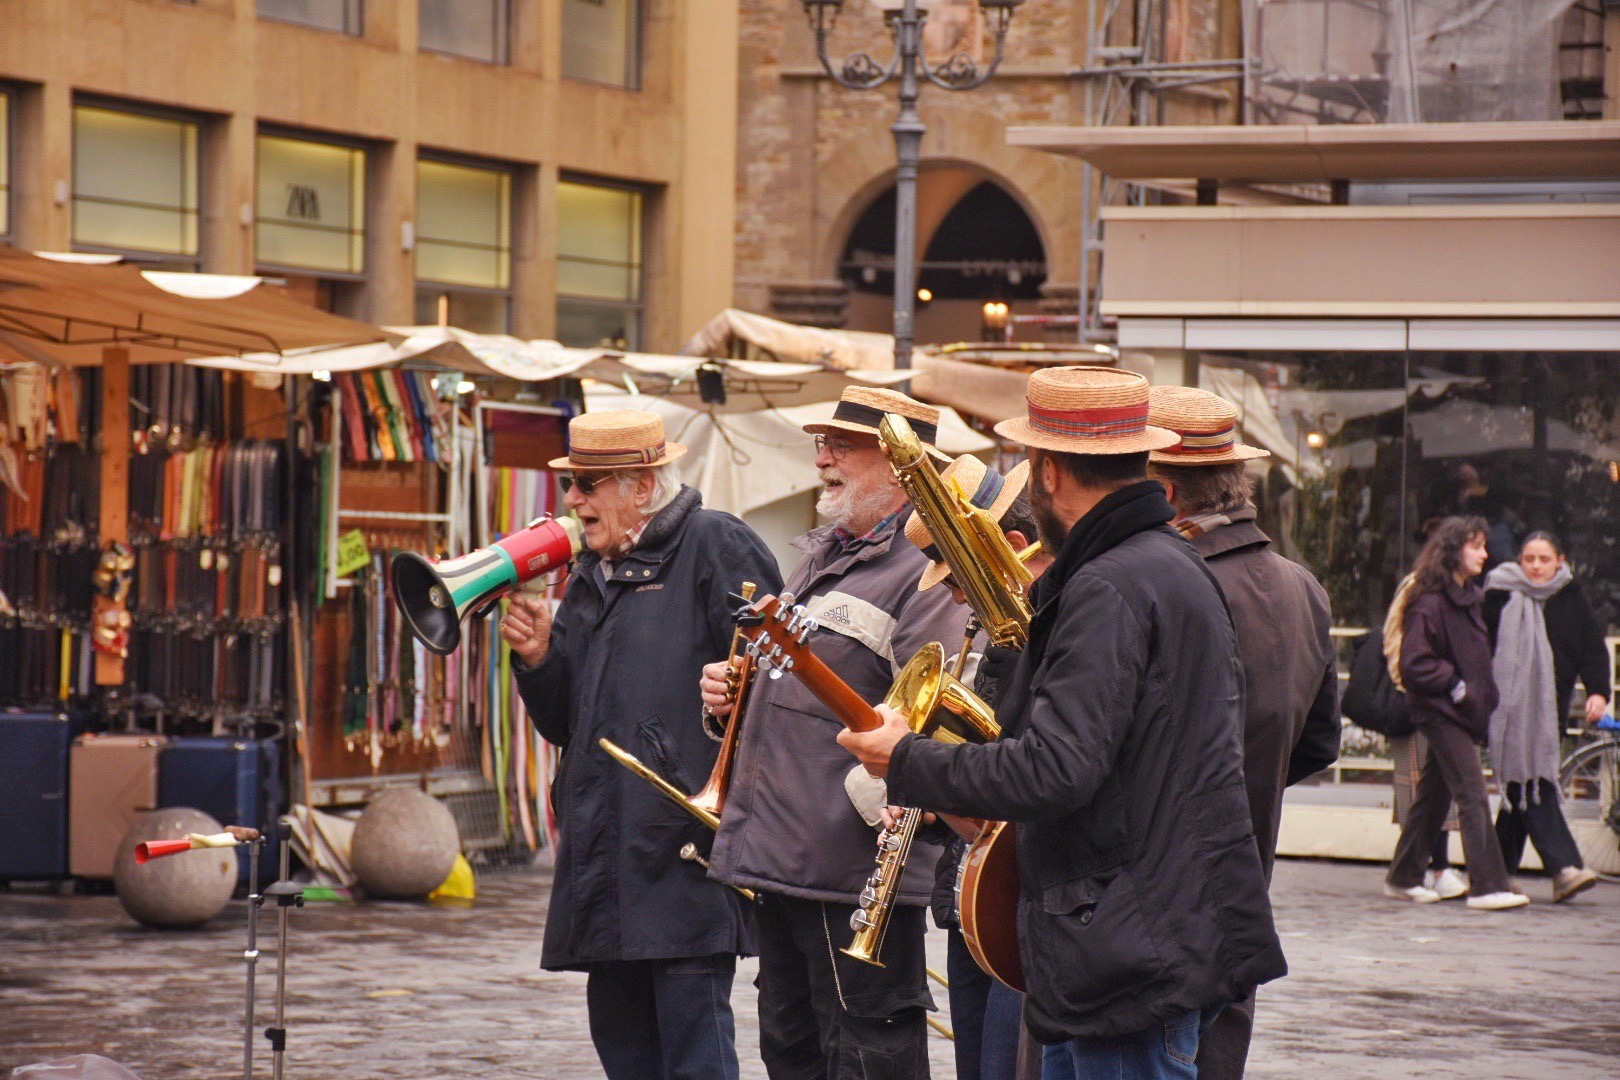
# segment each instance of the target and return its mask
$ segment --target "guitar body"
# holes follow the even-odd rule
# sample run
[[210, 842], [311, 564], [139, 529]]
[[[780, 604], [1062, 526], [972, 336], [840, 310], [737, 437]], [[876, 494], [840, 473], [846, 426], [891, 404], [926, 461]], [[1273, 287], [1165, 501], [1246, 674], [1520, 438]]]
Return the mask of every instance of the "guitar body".
[[963, 859], [957, 886], [958, 913], [964, 938], [971, 955], [984, 971], [1012, 989], [1023, 992], [1025, 987], [1019, 949], [1017, 926], [1017, 908], [1020, 890], [1014, 825], [1005, 822], [991, 824], [969, 848]]

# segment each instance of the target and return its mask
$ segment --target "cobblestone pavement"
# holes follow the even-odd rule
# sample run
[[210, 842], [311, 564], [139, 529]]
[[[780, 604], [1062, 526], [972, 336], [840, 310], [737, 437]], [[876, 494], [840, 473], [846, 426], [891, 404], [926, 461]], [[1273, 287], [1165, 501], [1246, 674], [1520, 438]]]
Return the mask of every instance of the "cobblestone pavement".
[[[1279, 864], [1273, 894], [1293, 974], [1261, 992], [1258, 1032], [1248, 1074], [1257, 1080], [1452, 1077], [1548, 1080], [1620, 1076], [1620, 886], [1601, 885], [1568, 905], [1547, 904], [1548, 882], [1528, 877], [1521, 883], [1537, 902], [1522, 911], [1484, 915], [1455, 903], [1418, 907], [1380, 898], [1380, 866], [1286, 861]], [[582, 975], [543, 973], [536, 967], [548, 876], [537, 871], [484, 876], [476, 908], [456, 909], [400, 904], [318, 905], [293, 912], [289, 958], [287, 1077], [476, 1078], [599, 1076], [585, 1026]], [[0, 1077], [16, 1065], [70, 1053], [99, 1052], [147, 1079], [241, 1076], [242, 903], [197, 932], [156, 932], [133, 925], [112, 897], [62, 896], [22, 886], [0, 897]], [[734, 996], [744, 1077], [760, 1078], [752, 962], [742, 964]], [[274, 918], [262, 922], [259, 1026], [269, 1024], [273, 974]], [[948, 1042], [931, 1037], [936, 1078], [954, 1076]], [[270, 1075], [261, 1038], [256, 1072]]]

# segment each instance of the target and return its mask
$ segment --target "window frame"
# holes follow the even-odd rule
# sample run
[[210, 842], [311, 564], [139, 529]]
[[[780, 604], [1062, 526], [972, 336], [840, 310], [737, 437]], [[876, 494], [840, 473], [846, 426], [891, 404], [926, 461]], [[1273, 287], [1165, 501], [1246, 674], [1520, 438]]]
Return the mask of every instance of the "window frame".
[[[255, 269], [349, 283], [368, 283], [371, 268], [370, 251], [373, 204], [370, 188], [372, 182], [371, 157], [375, 144], [363, 140], [317, 131], [260, 123], [254, 132], [255, 152], [252, 178], [254, 187], [253, 256]], [[361, 267], [359, 271], [342, 271], [275, 262], [261, 258], [259, 250], [258, 228], [262, 219], [258, 207], [259, 157], [259, 139], [265, 137], [326, 145], [359, 152], [365, 165], [360, 187], [363, 203], [360, 216], [360, 239]]]
[[417, 173], [417, 199], [413, 219], [416, 231], [416, 239], [412, 265], [413, 305], [416, 294], [425, 288], [436, 291], [439, 295], [461, 293], [473, 295], [499, 297], [506, 300], [506, 315], [501, 333], [511, 333], [516, 305], [516, 268], [515, 264], [518, 185], [521, 166], [514, 163], [422, 148], [418, 150], [417, 165], [427, 162], [499, 173], [507, 176], [507, 246], [505, 250], [507, 285], [504, 289], [468, 285], [422, 278], [417, 270], [423, 238], [420, 216], [420, 172]]
[[[74, 94], [70, 104], [69, 140], [70, 150], [69, 237], [70, 249], [77, 252], [117, 255], [128, 261], [164, 269], [175, 269], [199, 272], [203, 269], [203, 254], [207, 246], [207, 224], [204, 212], [210, 191], [209, 177], [205, 168], [208, 116], [179, 109], [93, 94]], [[196, 170], [195, 185], [197, 205], [191, 212], [195, 219], [196, 251], [191, 254], [82, 242], [75, 237], [78, 200], [77, 111], [84, 108], [192, 125], [196, 128], [195, 164]]]
[[302, 27], [320, 32], [337, 33], [353, 37], [363, 37], [365, 29], [365, 0], [342, 0], [344, 28], [336, 29], [318, 24], [274, 14], [265, 13], [260, 6], [262, 0], [255, 0], [255, 14], [257, 18], [285, 25]]
[[489, 59], [424, 44], [422, 40], [420, 13], [422, 0], [416, 0], [418, 8], [418, 22], [417, 45], [418, 51], [499, 67], [511, 66], [513, 28], [515, 20], [513, 0], [488, 0], [498, 11], [494, 57]]
[[[573, 304], [617, 311], [634, 311], [637, 316], [637, 339], [628, 343], [632, 350], [640, 349], [645, 336], [648, 292], [649, 209], [654, 189], [645, 185], [575, 172], [562, 172], [558, 178], [558, 184], [573, 184], [632, 193], [639, 196], [638, 231], [639, 258], [635, 270], [635, 301], [612, 300], [566, 293], [559, 287], [554, 290], [553, 309], [554, 316], [558, 303], [565, 300]], [[565, 259], [559, 242], [555, 258], [559, 266]]]
[[[638, 92], [644, 88], [646, 12], [646, 0], [630, 0], [633, 10], [628, 44], [629, 56], [628, 61], [629, 78], [623, 84], [588, 77], [568, 74], [565, 69], [560, 69], [559, 73], [563, 79], [583, 85]], [[563, 46], [563, 56], [567, 56], [567, 36], [565, 26], [559, 29]], [[570, 0], [561, 0], [564, 4]]]

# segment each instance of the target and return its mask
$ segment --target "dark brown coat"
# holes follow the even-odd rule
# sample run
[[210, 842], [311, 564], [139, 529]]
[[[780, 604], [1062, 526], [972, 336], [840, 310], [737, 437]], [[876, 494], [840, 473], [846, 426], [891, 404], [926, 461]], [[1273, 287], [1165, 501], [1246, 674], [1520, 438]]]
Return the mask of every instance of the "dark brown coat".
[[[1466, 730], [1477, 743], [1486, 741], [1489, 718], [1499, 699], [1494, 680], [1491, 649], [1482, 613], [1483, 591], [1477, 584], [1457, 585], [1453, 581], [1440, 590], [1417, 594], [1407, 608], [1399, 668], [1408, 697], [1411, 718], [1420, 731], [1430, 723], [1452, 723]], [[1451, 696], [1460, 680], [1467, 691], [1456, 701]]]

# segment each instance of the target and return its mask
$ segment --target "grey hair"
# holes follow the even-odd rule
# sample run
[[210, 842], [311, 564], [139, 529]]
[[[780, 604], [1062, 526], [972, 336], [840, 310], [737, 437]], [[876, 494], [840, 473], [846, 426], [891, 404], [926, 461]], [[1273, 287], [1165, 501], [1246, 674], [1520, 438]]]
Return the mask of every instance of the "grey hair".
[[1152, 463], [1149, 470], [1153, 477], [1173, 484], [1176, 509], [1182, 514], [1228, 513], [1251, 506], [1255, 483], [1244, 462], [1233, 462], [1211, 466], [1187, 466]]
[[642, 511], [645, 515], [650, 516], [667, 507], [678, 495], [682, 485], [678, 475], [668, 464], [643, 469], [620, 470], [615, 473], [621, 495], [628, 498], [633, 496], [634, 487], [643, 473], [653, 477], [654, 487], [649, 501]]

